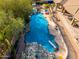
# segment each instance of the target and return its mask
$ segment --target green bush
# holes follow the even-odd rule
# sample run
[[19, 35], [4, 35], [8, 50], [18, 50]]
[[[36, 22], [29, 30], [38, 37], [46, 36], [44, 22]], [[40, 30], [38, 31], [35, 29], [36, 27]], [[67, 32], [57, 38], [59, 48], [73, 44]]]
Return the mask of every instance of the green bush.
[[24, 21], [26, 21], [26, 24], [29, 20], [29, 16], [31, 13], [32, 7], [31, 3], [33, 2], [30, 0], [0, 0], [0, 41], [7, 39], [11, 41], [12, 37], [14, 36], [18, 36], [18, 33], [22, 31], [23, 31], [24, 25]]

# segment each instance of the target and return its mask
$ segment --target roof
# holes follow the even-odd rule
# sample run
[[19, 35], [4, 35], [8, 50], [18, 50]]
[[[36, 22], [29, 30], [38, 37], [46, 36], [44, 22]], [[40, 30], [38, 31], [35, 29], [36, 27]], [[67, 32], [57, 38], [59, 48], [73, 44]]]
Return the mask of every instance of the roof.
[[[79, 17], [79, 12], [78, 8], [79, 10], [79, 1], [77, 0], [67, 0], [64, 5], [63, 5], [68, 12], [74, 15], [75, 14], [75, 17], [78, 18], [79, 18], [78, 15]], [[77, 11], [78, 9], [78, 11], [76, 14], [74, 13]]]
[[62, 0], [64, 1], [60, 0], [54, 0], [55, 3], [62, 3], [66, 10], [73, 15], [75, 14], [76, 19], [77, 18], [78, 20], [79, 16], [79, 10], [76, 14], [74, 13], [78, 10], [79, 6], [79, 1], [77, 0]]

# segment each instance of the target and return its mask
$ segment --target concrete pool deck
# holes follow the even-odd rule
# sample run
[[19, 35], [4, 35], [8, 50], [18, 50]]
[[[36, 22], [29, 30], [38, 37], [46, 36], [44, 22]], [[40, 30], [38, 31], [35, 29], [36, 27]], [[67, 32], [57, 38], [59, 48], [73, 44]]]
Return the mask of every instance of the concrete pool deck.
[[57, 26], [51, 18], [51, 16], [49, 15], [44, 14], [45, 18], [46, 17], [49, 24], [48, 28], [49, 26], [49, 30], [50, 34], [54, 35], [55, 36], [55, 40], [59, 46], [59, 51], [54, 53], [56, 54], [54, 55], [56, 55], [58, 59], [61, 58], [62, 59], [66, 59], [68, 54], [68, 50], [66, 45], [61, 34], [60, 30], [58, 30], [60, 29], [56, 30], [56, 26]]
[[62, 30], [65, 35], [65, 36], [67, 39], [65, 41], [67, 45], [69, 52], [69, 58], [72, 59], [79, 59], [79, 45], [76, 39], [75, 40], [75, 35], [73, 31], [74, 30], [70, 28], [72, 28], [71, 25], [65, 20], [69, 20], [68, 19], [64, 17], [64, 16], [61, 12], [57, 12], [55, 16], [58, 18], [59, 18], [60, 21], [58, 22], [57, 20], [56, 22], [59, 26], [63, 28]]

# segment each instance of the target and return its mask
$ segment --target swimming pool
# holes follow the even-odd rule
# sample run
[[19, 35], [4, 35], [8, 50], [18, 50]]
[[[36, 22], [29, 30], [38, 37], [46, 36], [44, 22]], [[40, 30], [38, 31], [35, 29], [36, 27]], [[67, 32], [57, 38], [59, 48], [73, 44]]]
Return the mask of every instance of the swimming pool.
[[[44, 16], [42, 15], [44, 14], [39, 13], [32, 15], [30, 18], [30, 31], [25, 34], [25, 42], [27, 43], [38, 42], [36, 43], [43, 45], [41, 46], [49, 52], [54, 52], [56, 50], [54, 49], [58, 47], [58, 46], [55, 41], [54, 39], [54, 35], [53, 37], [49, 32], [48, 27], [48, 22]], [[54, 46], [55, 46], [55, 47], [54, 48]]]

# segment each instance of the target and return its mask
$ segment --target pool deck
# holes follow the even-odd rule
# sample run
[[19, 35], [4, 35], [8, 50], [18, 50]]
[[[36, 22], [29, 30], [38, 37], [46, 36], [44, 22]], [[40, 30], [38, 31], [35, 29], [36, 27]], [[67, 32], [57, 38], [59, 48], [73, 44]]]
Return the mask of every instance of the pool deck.
[[57, 17], [55, 18], [59, 18], [60, 21], [56, 21], [56, 22], [59, 26], [63, 28], [63, 30], [62, 28], [63, 32], [66, 36], [67, 37], [68, 37], [65, 41], [67, 45], [69, 52], [69, 58], [72, 59], [79, 59], [79, 44], [75, 37], [75, 33], [72, 28], [72, 26], [66, 21], [69, 19], [65, 18], [65, 16], [60, 12], [56, 12], [55, 16]]
[[59, 51], [57, 52], [55, 52], [55, 54], [57, 57], [57, 59], [61, 58], [62, 59], [66, 59], [68, 54], [68, 50], [66, 45], [61, 34], [60, 30], [58, 30], [60, 29], [56, 30], [56, 26], [57, 26], [51, 18], [51, 16], [49, 15], [44, 14], [45, 18], [46, 17], [49, 24], [49, 26], [48, 26], [50, 34], [54, 35], [55, 36], [55, 40], [59, 46]]

